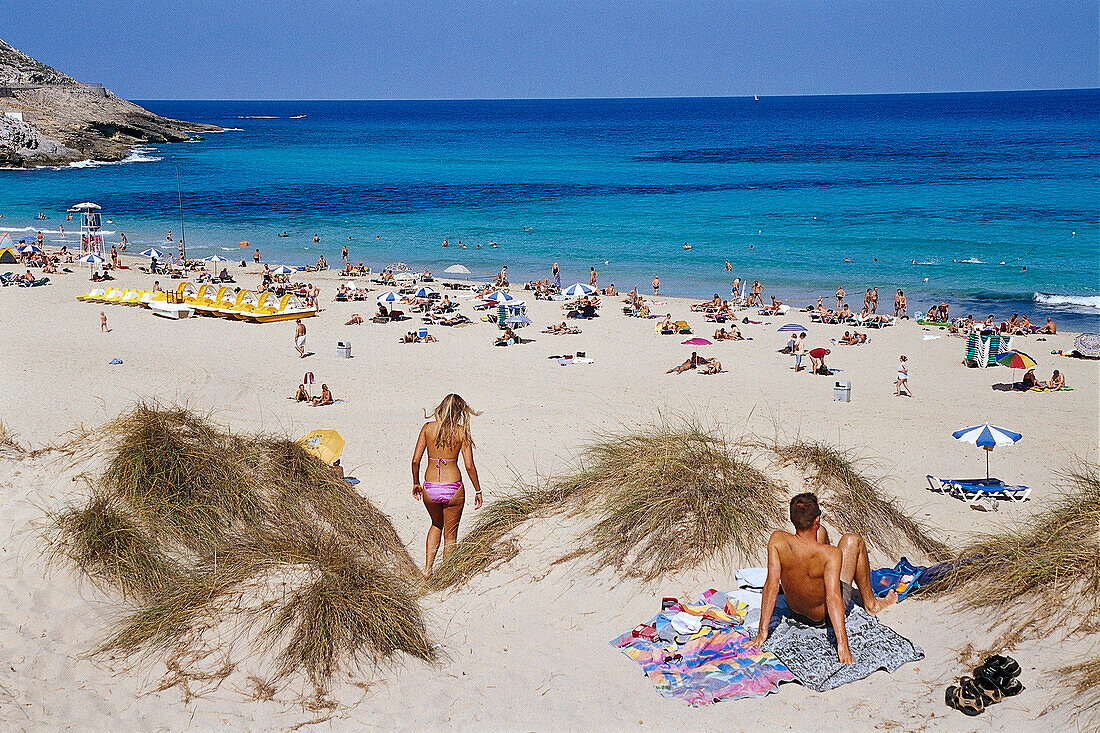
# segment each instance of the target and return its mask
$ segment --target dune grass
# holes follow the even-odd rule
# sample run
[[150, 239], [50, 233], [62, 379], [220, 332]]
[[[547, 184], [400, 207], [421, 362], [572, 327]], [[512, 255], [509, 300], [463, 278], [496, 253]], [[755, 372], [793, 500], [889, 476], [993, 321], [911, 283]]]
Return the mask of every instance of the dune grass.
[[964, 607], [983, 609], [991, 624], [1005, 627], [1009, 636], [1020, 638], [1027, 632], [1043, 635], [1058, 630], [1067, 633], [1094, 633], [1100, 629], [1100, 469], [1094, 464], [1084, 464], [1066, 473], [1064, 491], [1045, 509], [1018, 522], [1009, 529], [979, 535], [958, 553], [953, 571], [941, 582], [928, 589], [935, 594], [951, 593]]
[[1077, 697], [1075, 702], [1093, 726], [1100, 725], [1100, 656], [1058, 670], [1058, 674], [1069, 681]]
[[597, 519], [575, 554], [590, 557], [596, 567], [610, 567], [630, 577], [654, 579], [679, 570], [693, 568], [721, 556], [743, 559], [761, 559], [771, 532], [782, 524], [785, 493], [777, 484], [734, 454], [734, 446], [723, 436], [694, 422], [660, 424], [649, 430], [609, 436], [588, 446], [573, 476], [567, 479], [589, 498], [583, 510]]
[[950, 558], [950, 549], [900, 508], [895, 500], [886, 498], [876, 484], [859, 471], [855, 461], [849, 453], [824, 443], [798, 440], [792, 443], [768, 445], [782, 464], [795, 466], [814, 475], [814, 489], [821, 503], [825, 522], [846, 533], [851, 532], [860, 534], [868, 544], [894, 558], [914, 550], [935, 562]]
[[[260, 646], [276, 651], [275, 680], [303, 672], [321, 697], [335, 669], [367, 659], [379, 663], [401, 652], [429, 661], [436, 658], [417, 601], [421, 576], [388, 518], [295, 441], [282, 436], [232, 434], [191, 410], [139, 404], [96, 432], [82, 457], [100, 453], [106, 464], [86, 505], [59, 510], [52, 518], [54, 556], [67, 558], [98, 584], [115, 588], [132, 609], [102, 644], [98, 652], [180, 651], [207, 625], [212, 626], [236, 613], [257, 614], [244, 627], [260, 622]], [[240, 601], [277, 572], [294, 581], [282, 599], [252, 607]]]

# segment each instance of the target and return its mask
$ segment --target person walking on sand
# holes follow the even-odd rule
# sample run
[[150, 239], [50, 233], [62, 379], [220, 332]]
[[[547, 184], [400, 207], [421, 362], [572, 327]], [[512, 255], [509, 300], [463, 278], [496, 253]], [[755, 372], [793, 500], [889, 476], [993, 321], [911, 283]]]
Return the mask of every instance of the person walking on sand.
[[295, 347], [301, 358], [305, 358], [306, 328], [300, 319], [296, 319], [296, 327], [294, 343]]
[[349, 251], [347, 246], [343, 244], [342, 251], [342, 258], [344, 266], [347, 267], [349, 263], [348, 257], [349, 255]]
[[591, 267], [590, 272], [590, 286], [597, 287], [597, 280], [598, 276], [597, 272], [594, 267]]
[[877, 286], [872, 289], [870, 299], [870, 312], [874, 315], [877, 311], [877, 306], [879, 297], [878, 292]]
[[260, 260], [260, 251], [257, 247], [254, 252], [253, 255], [253, 259], [255, 264], [259, 264]]
[[844, 298], [846, 295], [846, 293], [842, 286], [838, 286], [836, 293], [837, 306], [837, 310], [840, 310], [842, 307]]
[[653, 291], [655, 296], [659, 294], [660, 282], [659, 276], [655, 275], [652, 282]]
[[895, 317], [900, 318], [905, 317], [906, 307], [905, 297], [903, 291], [898, 289], [895, 296]]
[[907, 396], [913, 397], [907, 381], [908, 375], [907, 357], [901, 354], [897, 373], [896, 386], [896, 396], [902, 396], [902, 390], [904, 390]]
[[858, 534], [844, 534], [835, 546], [831, 545], [828, 533], [821, 525], [821, 513], [816, 495], [807, 491], [792, 498], [788, 514], [796, 532], [774, 531], [768, 543], [767, 576], [762, 594], [760, 623], [757, 635], [748, 645], [759, 650], [768, 638], [770, 624], [781, 585], [791, 617], [808, 626], [822, 628], [831, 625], [835, 633], [839, 662], [851, 665], [854, 661], [849, 647], [844, 618], [852, 606], [853, 592], [857, 588], [866, 611], [874, 615], [897, 602], [897, 592], [892, 590], [884, 599], [876, 597], [871, 583], [868, 553], [864, 539]]
[[105, 333], [110, 332], [108, 325], [108, 320], [105, 312], [101, 311], [100, 315], [101, 327], [101, 332]]
[[[461, 396], [449, 393], [434, 410], [431, 420], [422, 425], [411, 461], [414, 499], [423, 501], [431, 519], [431, 525], [427, 533], [423, 574], [427, 579], [430, 575], [441, 540], [443, 544], [443, 559], [447, 558], [454, 549], [465, 501], [465, 490], [457, 460], [461, 456], [470, 482], [474, 488], [474, 509], [482, 507], [482, 493], [473, 454], [475, 446], [469, 426], [470, 418], [481, 414], [472, 409]], [[428, 458], [422, 484], [420, 470], [425, 451]]]
[[552, 274], [556, 288], [560, 290], [561, 286], [561, 275], [559, 266], [558, 262], [554, 262], [552, 268]]

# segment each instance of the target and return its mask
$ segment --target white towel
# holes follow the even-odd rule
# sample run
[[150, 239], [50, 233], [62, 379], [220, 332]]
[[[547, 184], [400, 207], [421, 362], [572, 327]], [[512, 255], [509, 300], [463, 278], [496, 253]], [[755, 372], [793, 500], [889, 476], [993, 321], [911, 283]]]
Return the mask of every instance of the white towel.
[[767, 579], [767, 568], [761, 567], [756, 567], [752, 568], [743, 568], [737, 571], [736, 576], [736, 581], [739, 588], [762, 589]]

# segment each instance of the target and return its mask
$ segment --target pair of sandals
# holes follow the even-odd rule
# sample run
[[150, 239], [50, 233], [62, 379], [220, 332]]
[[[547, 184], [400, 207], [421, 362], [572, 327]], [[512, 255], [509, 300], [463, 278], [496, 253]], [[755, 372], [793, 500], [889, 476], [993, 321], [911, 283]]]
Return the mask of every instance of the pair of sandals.
[[1006, 697], [1018, 695], [1024, 688], [1018, 679], [1021, 669], [1019, 663], [1010, 657], [999, 655], [993, 655], [986, 659], [980, 666], [975, 669], [973, 677], [967, 676], [962, 677], [958, 685], [949, 686], [945, 693], [945, 701], [947, 705], [969, 716], [979, 715], [990, 705], [1000, 702]]

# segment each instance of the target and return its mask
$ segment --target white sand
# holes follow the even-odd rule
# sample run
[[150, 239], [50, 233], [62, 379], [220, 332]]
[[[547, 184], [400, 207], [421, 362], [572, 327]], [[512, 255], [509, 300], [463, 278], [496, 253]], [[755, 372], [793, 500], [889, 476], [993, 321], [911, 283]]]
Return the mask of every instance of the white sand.
[[[402, 346], [397, 339], [420, 322], [343, 326], [353, 311], [369, 318], [373, 302], [331, 304], [334, 276], [306, 276], [323, 285], [325, 312], [307, 321], [309, 359], [296, 358], [292, 323], [258, 325], [210, 318], [168, 322], [143, 309], [78, 303], [89, 287], [83, 268], [41, 289], [0, 289], [3, 424], [28, 446], [44, 446], [79, 425], [96, 426], [140, 398], [184, 402], [239, 430], [272, 429], [298, 435], [317, 427], [337, 427], [349, 441], [342, 462], [362, 492], [389, 514], [416, 560], [422, 562], [427, 513], [410, 495], [409, 458], [423, 414], [448, 392], [458, 392], [484, 413], [474, 424], [478, 466], [488, 502], [508, 489], [515, 474], [526, 478], [561, 467], [593, 432], [649, 424], [659, 414], [696, 416], [738, 435], [816, 438], [852, 448], [912, 514], [940, 529], [953, 545], [1042, 508], [1052, 496], [1057, 474], [1079, 456], [1097, 456], [1100, 364], [1049, 355], [1052, 349], [1071, 349], [1073, 335], [1023, 339], [1020, 346], [1038, 360], [1041, 380], [1058, 367], [1075, 392], [1021, 394], [993, 391], [991, 384], [1013, 381], [1007, 369], [964, 368], [964, 341], [910, 322], [870, 333], [871, 343], [858, 347], [834, 346], [844, 327], [811, 325], [803, 313], [740, 328], [752, 341], [700, 347], [700, 354], [718, 357], [729, 373], [664, 375], [694, 348], [655, 334], [654, 322], [622, 317], [618, 298], [605, 298], [600, 319], [581, 323], [581, 336], [546, 336], [537, 330], [561, 319], [560, 305], [526, 298], [534, 325], [521, 332], [534, 343], [494, 348], [495, 327], [480, 322], [462, 329], [432, 328], [440, 343]], [[333, 691], [341, 706], [319, 729], [401, 728], [525, 730], [762, 726], [766, 729], [866, 730], [890, 726], [912, 729], [1063, 729], [1073, 724], [1070, 705], [1038, 717], [1064, 688], [1045, 673], [1073, 659], [1080, 646], [1053, 639], [1018, 647], [1026, 692], [971, 720], [944, 706], [942, 689], [962, 672], [957, 655], [968, 642], [980, 647], [993, 639], [978, 614], [949, 612], [946, 604], [912, 600], [884, 613], [883, 621], [926, 649], [925, 661], [820, 695], [793, 684], [764, 699], [726, 702], [698, 710], [657, 695], [636, 664], [606, 642], [654, 614], [663, 595], [694, 596], [709, 587], [732, 588], [732, 568], [706, 568], [649, 585], [552, 561], [568, 552], [579, 525], [553, 517], [524, 527], [520, 557], [459, 589], [426, 598], [430, 630], [450, 659], [435, 667], [415, 661], [344, 675]], [[46, 509], [79, 500], [84, 484], [51, 453], [37, 458], [0, 459], [0, 724], [13, 730], [283, 729], [332, 714], [304, 710], [289, 693], [268, 702], [250, 702], [247, 663], [218, 687], [186, 701], [179, 688], [156, 691], [166, 671], [160, 658], [141, 664], [87, 658], [118, 613], [117, 600], [79, 580], [74, 570], [49, 568], [36, 529]], [[924, 475], [973, 476], [985, 470], [983, 452], [950, 439], [951, 430], [988, 420], [1024, 432], [1023, 442], [992, 454], [994, 474], [1034, 488], [1033, 501], [983, 513], [927, 490]], [[807, 345], [833, 348], [828, 363], [854, 384], [851, 404], [832, 402], [833, 378], [792, 372], [793, 360], [776, 352], [788, 339], [775, 328], [788, 321], [811, 326]], [[288, 401], [307, 369], [347, 403], [314, 409]], [[908, 354], [914, 399], [894, 397], [893, 380], [899, 354]], [[707, 339], [715, 329], [681, 301], [660, 298]], [[562, 368], [546, 356], [581, 350], [596, 362]], [[148, 289], [153, 278], [130, 270], [117, 283]], [[352, 340], [354, 359], [337, 359], [336, 340]], [[108, 314], [112, 332], [99, 333], [99, 310]]]

